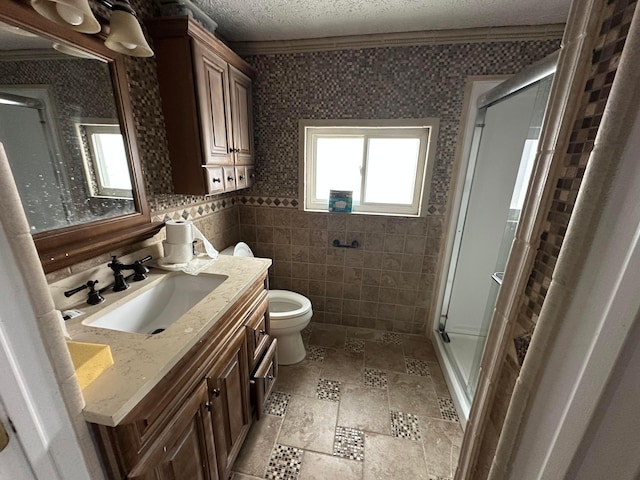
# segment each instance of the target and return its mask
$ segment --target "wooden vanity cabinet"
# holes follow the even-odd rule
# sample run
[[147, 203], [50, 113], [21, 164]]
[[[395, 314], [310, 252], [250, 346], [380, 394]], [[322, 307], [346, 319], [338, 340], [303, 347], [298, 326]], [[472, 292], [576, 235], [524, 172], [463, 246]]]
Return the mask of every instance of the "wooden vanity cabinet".
[[[244, 167], [254, 165], [252, 110], [251, 100], [253, 69], [229, 48], [194, 21], [186, 18], [159, 18], [148, 21], [148, 27], [154, 41], [159, 82], [171, 159], [175, 194], [210, 194], [236, 190], [250, 186]], [[214, 182], [209, 167], [224, 167], [224, 182]]]
[[255, 383], [257, 374], [273, 376], [273, 369], [275, 341], [269, 334], [268, 295], [265, 287], [266, 277], [256, 282], [140, 402], [132, 410], [116, 427], [91, 424], [101, 450], [109, 478], [157, 480], [182, 479], [226, 479], [250, 428], [254, 411], [260, 411], [263, 399], [256, 405]]

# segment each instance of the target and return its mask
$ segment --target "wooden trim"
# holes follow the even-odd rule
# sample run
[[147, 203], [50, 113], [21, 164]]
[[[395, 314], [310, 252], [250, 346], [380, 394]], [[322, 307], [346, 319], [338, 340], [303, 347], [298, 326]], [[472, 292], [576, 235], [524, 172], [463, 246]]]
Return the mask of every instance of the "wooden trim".
[[543, 25], [504, 27], [493, 27], [424, 31], [331, 37], [308, 39], [247, 42], [231, 42], [233, 49], [241, 55], [261, 55], [355, 49], [423, 45], [525, 41], [555, 39], [561, 39], [564, 31], [564, 24], [549, 24]]
[[246, 75], [253, 79], [256, 74], [255, 70], [236, 53], [229, 47], [207, 30], [191, 19], [187, 17], [163, 17], [150, 19], [145, 22], [152, 37], [156, 38], [183, 37], [187, 32], [189, 36], [206, 46], [228, 63], [232, 65]]

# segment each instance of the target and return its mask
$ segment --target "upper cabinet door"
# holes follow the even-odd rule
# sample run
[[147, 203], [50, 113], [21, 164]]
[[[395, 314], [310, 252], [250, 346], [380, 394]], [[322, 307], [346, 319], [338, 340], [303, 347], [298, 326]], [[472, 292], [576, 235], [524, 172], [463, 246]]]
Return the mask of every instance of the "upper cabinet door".
[[253, 135], [251, 87], [252, 87], [251, 79], [234, 67], [229, 64], [229, 70], [231, 97], [231, 101], [233, 117], [233, 142], [236, 165], [254, 165]]
[[229, 96], [228, 66], [226, 62], [215, 55], [202, 49], [199, 45], [195, 43], [194, 50], [194, 61], [197, 71], [197, 87], [199, 99], [201, 125], [203, 140], [203, 159], [206, 164], [233, 164], [231, 129], [231, 120]]

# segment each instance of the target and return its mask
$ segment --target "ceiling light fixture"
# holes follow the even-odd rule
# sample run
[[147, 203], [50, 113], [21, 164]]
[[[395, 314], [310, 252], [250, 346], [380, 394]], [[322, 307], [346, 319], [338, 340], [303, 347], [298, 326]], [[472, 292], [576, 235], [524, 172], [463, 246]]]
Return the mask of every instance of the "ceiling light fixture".
[[[104, 44], [110, 49], [126, 55], [140, 57], [148, 57], [153, 56], [153, 52], [145, 38], [135, 12], [131, 5], [129, 0], [95, 0], [111, 10], [111, 20], [109, 32]], [[83, 33], [93, 34], [101, 31], [101, 25], [95, 17], [87, 0], [31, 0], [32, 7], [42, 16], [57, 23]]]

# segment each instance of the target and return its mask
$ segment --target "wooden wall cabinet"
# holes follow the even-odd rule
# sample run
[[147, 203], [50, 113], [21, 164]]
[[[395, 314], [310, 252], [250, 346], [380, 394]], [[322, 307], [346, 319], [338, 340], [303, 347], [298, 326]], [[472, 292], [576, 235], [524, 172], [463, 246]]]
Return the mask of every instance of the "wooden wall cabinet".
[[170, 371], [117, 427], [92, 424], [110, 479], [163, 480], [193, 479], [202, 480], [226, 480], [252, 423], [253, 413], [261, 412], [268, 381], [273, 383], [277, 374], [276, 340], [269, 335], [268, 297], [265, 287], [265, 278], [254, 285]]
[[224, 44], [192, 20], [184, 18], [161, 18], [148, 21], [149, 30], [154, 40], [159, 81], [171, 160], [175, 193], [188, 194], [214, 194], [250, 187], [253, 183], [253, 171], [254, 159], [251, 91], [254, 70]]

